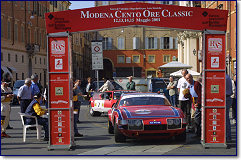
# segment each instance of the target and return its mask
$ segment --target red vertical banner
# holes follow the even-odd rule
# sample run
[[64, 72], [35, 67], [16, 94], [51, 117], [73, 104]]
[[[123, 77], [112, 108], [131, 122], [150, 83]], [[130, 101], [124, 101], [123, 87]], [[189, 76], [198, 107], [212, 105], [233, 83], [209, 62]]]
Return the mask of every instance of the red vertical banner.
[[70, 41], [67, 32], [64, 37], [57, 34], [49, 36], [48, 39], [48, 63], [49, 85], [49, 91], [48, 89], [49, 95], [49, 122], [50, 136], [49, 149], [61, 149], [70, 148], [74, 144], [73, 131], [73, 110], [71, 98], [72, 84], [71, 59]]
[[226, 123], [225, 118], [226, 118], [225, 114], [226, 96], [226, 85], [225, 73], [226, 63], [225, 56], [226, 58], [225, 49], [225, 33], [216, 34], [217, 32], [214, 31], [215, 34], [210, 33], [212, 31], [208, 31], [204, 33], [205, 54], [203, 58], [203, 86], [202, 90], [203, 94], [202, 104], [203, 108], [202, 117], [202, 130], [203, 128], [202, 137], [202, 142], [205, 147], [226, 147], [225, 133], [226, 133], [225, 129]]

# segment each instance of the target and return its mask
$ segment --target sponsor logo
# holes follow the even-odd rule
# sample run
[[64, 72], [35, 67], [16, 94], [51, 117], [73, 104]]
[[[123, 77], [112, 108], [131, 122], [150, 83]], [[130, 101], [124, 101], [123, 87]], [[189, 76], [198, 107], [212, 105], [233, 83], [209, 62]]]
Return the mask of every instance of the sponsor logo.
[[58, 111], [58, 114], [62, 114], [62, 111]]
[[57, 79], [50, 79], [50, 81], [65, 82], [69, 80], [67, 79], [61, 79], [61, 77], [57, 77]]
[[213, 113], [217, 113], [217, 109], [213, 109]]
[[63, 87], [55, 87], [55, 94], [56, 96], [63, 95]]
[[55, 69], [58, 70], [62, 70], [63, 68], [63, 59], [55, 59]]
[[144, 110], [136, 110], [135, 113], [138, 114], [150, 114], [152, 112], [150, 110], [146, 110], [142, 109]]
[[213, 137], [213, 141], [216, 141], [216, 137]]
[[51, 48], [52, 54], [65, 54], [65, 41], [61, 40], [59, 41], [52, 41], [51, 44]]
[[209, 38], [208, 41], [208, 51], [219, 52], [223, 51], [222, 50], [222, 38]]
[[58, 122], [58, 126], [62, 126], [62, 122]]
[[216, 115], [213, 115], [213, 119], [216, 119]]
[[57, 104], [61, 103], [68, 104], [68, 102], [67, 101], [59, 100], [57, 101], [51, 101], [51, 104]]
[[62, 142], [62, 138], [59, 138], [59, 142]]
[[219, 93], [219, 85], [211, 85], [211, 93]]
[[216, 125], [217, 123], [217, 121], [213, 121], [213, 125]]
[[61, 121], [62, 119], [62, 117], [58, 117], [58, 121]]
[[225, 79], [223, 78], [225, 77], [217, 77], [217, 75], [213, 75], [212, 77], [206, 77], [206, 79], [215, 80]]
[[59, 133], [58, 136], [61, 137], [62, 137], [62, 133]]
[[211, 57], [211, 68], [219, 68], [219, 57]]
[[212, 99], [206, 99], [207, 102], [223, 102], [223, 100], [222, 99], [214, 98]]
[[216, 130], [216, 126], [213, 126], [213, 130]]
[[62, 132], [62, 128], [58, 128], [58, 132]]

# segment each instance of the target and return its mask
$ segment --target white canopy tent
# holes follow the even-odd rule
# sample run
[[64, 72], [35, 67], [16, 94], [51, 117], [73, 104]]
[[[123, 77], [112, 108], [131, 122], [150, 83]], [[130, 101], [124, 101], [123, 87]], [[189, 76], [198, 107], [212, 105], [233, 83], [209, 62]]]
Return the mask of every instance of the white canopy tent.
[[[200, 73], [197, 72], [189, 69], [187, 69], [189, 73], [193, 76], [200, 76]], [[174, 72], [169, 75], [173, 76], [182, 77], [181, 71], [183, 70], [179, 70], [179, 71]]]

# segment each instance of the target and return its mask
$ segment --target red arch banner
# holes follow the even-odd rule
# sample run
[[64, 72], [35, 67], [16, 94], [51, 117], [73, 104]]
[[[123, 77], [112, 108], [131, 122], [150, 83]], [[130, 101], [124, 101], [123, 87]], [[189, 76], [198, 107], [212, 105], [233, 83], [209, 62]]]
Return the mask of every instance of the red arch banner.
[[62, 11], [58, 12], [50, 12], [45, 14], [47, 33], [53, 33], [69, 31], [70, 32], [97, 30], [126, 26], [148, 26], [170, 28], [184, 29], [197, 30], [204, 30], [206, 29], [211, 30], [226, 31], [228, 11], [224, 10], [211, 9], [192, 7], [185, 7], [173, 5], [152, 4], [146, 3], [130, 3], [126, 4], [122, 4], [103, 6], [83, 9]]

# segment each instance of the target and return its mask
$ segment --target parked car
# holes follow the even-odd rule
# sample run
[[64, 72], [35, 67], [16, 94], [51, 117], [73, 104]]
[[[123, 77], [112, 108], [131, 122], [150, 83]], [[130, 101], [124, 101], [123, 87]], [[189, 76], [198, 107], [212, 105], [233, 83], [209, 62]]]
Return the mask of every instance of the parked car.
[[171, 106], [169, 102], [165, 96], [161, 94], [155, 93], [132, 93], [128, 94], [123, 94], [114, 106], [113, 108], [108, 111], [108, 132], [115, 135], [115, 142], [125, 142], [127, 138], [134, 138], [138, 139], [147, 138], [168, 138], [174, 136], [178, 140], [186, 140], [186, 120], [183, 113], [181, 109]]
[[[114, 81], [111, 81], [111, 82], [113, 85], [115, 89], [113, 90], [123, 90], [123, 87], [122, 87]], [[103, 86], [104, 82], [105, 81], [99, 81], [99, 87]], [[97, 81], [94, 81], [93, 84], [94, 84], [96, 88], [95, 91], [97, 91]]]
[[116, 90], [114, 91], [98, 92], [94, 92], [92, 97], [90, 99], [90, 115], [93, 116], [99, 116], [103, 113], [107, 113], [109, 109], [113, 107], [113, 106], [121, 96], [121, 94], [126, 93], [132, 93], [136, 91], [126, 90]]
[[14, 96], [12, 102], [12, 104], [19, 104], [18, 101], [17, 96], [19, 88], [24, 85], [25, 81], [26, 80], [17, 80], [14, 84], [13, 88], [13, 92]]

